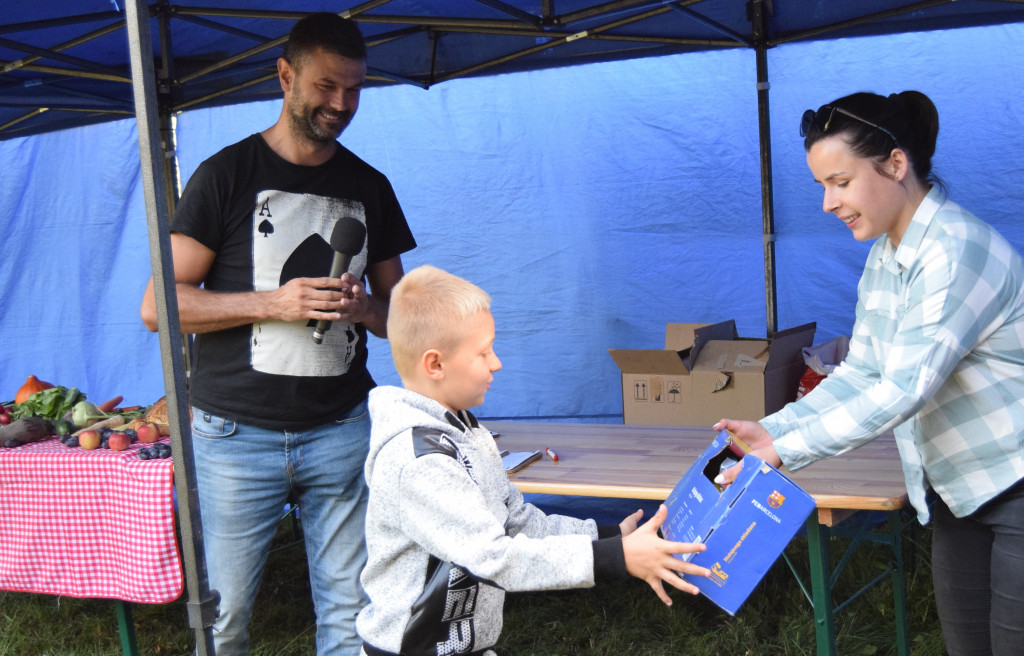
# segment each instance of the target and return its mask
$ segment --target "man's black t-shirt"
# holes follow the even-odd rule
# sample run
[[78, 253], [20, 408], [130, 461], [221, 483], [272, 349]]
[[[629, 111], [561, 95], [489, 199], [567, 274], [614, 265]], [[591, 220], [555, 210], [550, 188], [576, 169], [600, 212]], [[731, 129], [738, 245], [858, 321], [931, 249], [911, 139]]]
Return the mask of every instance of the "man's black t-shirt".
[[[311, 167], [288, 163], [273, 152], [258, 133], [223, 150], [203, 162], [189, 181], [176, 210], [170, 229], [195, 239], [218, 254], [203, 285], [211, 292], [265, 291], [278, 288], [292, 278], [327, 276], [334, 252], [329, 243], [335, 222], [343, 216], [356, 218], [367, 226], [364, 250], [352, 258], [348, 271], [361, 279], [367, 265], [393, 258], [415, 247], [414, 240], [388, 179], [339, 144], [336, 154], [323, 165]], [[366, 330], [362, 325], [336, 321], [318, 345], [312, 339], [314, 322], [265, 321], [195, 336], [189, 401], [197, 408], [244, 423], [275, 429], [302, 429], [337, 419], [363, 399], [374, 384], [367, 369]]]

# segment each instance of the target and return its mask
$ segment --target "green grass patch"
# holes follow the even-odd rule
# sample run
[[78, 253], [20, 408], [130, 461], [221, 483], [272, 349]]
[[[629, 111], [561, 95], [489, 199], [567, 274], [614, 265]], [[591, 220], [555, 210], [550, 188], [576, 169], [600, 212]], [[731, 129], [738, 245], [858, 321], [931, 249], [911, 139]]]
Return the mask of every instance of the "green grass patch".
[[[510, 594], [507, 599], [503, 636], [497, 648], [500, 656], [668, 656], [811, 656], [816, 654], [813, 611], [788, 566], [780, 559], [734, 618], [704, 599], [671, 590], [673, 606], [665, 607], [645, 583], [635, 580], [584, 590]], [[122, 654], [114, 603], [0, 591], [0, 656], [117, 656]], [[269, 561], [255, 611], [251, 650], [252, 656], [311, 656], [315, 654], [315, 627], [304, 551], [288, 522], [283, 522]], [[863, 594], [836, 616], [837, 651], [844, 656], [887, 656], [896, 654], [892, 588], [886, 580]], [[918, 529], [905, 534], [906, 585], [912, 656], [942, 656], [944, 652], [931, 589], [929, 554], [930, 529]], [[194, 634], [188, 626], [183, 597], [168, 605], [132, 605], [140, 654], [185, 656], [193, 653]], [[864, 545], [851, 560], [836, 585], [836, 601], [844, 600], [888, 567], [884, 546]], [[807, 567], [807, 541], [797, 537], [786, 551], [797, 570]], [[835, 563], [848, 541], [833, 538], [829, 554]]]

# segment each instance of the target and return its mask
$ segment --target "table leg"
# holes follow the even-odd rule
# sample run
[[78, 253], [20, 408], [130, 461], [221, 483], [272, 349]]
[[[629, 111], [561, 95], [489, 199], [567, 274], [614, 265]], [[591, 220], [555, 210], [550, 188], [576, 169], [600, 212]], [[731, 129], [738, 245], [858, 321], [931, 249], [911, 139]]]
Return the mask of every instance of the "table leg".
[[894, 601], [894, 610], [897, 639], [897, 656], [909, 656], [910, 650], [910, 639], [906, 603], [905, 578], [902, 543], [902, 521], [899, 511], [890, 511], [888, 515], [888, 525], [889, 543], [893, 550], [894, 564], [894, 571], [892, 575], [892, 581]]
[[130, 603], [120, 600], [116, 600], [115, 603], [117, 613], [119, 630], [122, 648], [122, 653], [126, 656], [138, 656], [138, 652], [133, 615]]
[[810, 570], [817, 650], [818, 656], [836, 656], [834, 616], [833, 612], [830, 567], [828, 561], [828, 551], [829, 529], [819, 523], [816, 509], [808, 519], [806, 523]]

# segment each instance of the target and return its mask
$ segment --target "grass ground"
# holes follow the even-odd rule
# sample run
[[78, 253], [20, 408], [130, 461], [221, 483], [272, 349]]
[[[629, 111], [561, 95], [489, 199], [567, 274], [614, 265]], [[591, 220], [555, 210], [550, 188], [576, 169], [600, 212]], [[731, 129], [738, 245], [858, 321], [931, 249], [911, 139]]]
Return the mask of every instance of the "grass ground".
[[[729, 616], [702, 597], [695, 598], [673, 591], [674, 606], [665, 608], [644, 583], [635, 580], [588, 590], [510, 594], [506, 605], [505, 628], [498, 650], [502, 656], [655, 656], [685, 654], [689, 656], [808, 656], [816, 653], [812, 611], [789, 567], [780, 559], [734, 618]], [[114, 605], [108, 601], [71, 599], [0, 591], [0, 656], [113, 656], [121, 654]], [[268, 565], [252, 630], [252, 656], [310, 656], [315, 654], [313, 617], [303, 547], [293, 543], [292, 528], [284, 522]], [[892, 587], [886, 582], [866, 592], [836, 616], [838, 654], [845, 656], [885, 656], [895, 653]], [[908, 614], [912, 656], [940, 656], [944, 655], [931, 589], [929, 554], [930, 531], [920, 528], [906, 541]], [[133, 606], [140, 654], [180, 656], [193, 653], [193, 635], [186, 622], [184, 598], [164, 606]], [[843, 600], [886, 568], [882, 546], [858, 551], [837, 584], [836, 599]], [[786, 552], [798, 570], [806, 561], [806, 541], [797, 537]], [[845, 542], [838, 540], [831, 552], [837, 556]]]

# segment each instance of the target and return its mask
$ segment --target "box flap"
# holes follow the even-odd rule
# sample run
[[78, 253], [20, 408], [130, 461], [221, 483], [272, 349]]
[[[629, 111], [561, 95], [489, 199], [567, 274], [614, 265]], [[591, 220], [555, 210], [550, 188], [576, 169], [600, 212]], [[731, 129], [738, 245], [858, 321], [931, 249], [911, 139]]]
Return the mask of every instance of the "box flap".
[[688, 350], [694, 345], [696, 329], [711, 325], [706, 323], [668, 323], [666, 326], [665, 349], [680, 351]]
[[781, 331], [775, 334], [771, 341], [771, 348], [766, 371], [786, 366], [795, 361], [802, 362], [803, 358], [801, 351], [804, 347], [808, 347], [812, 345], [816, 327], [815, 321], [806, 324]]
[[734, 320], [708, 325], [694, 330], [694, 344], [687, 355], [685, 356], [684, 363], [687, 369], [691, 371], [703, 347], [708, 341], [715, 340], [732, 340], [737, 339], [738, 335]]
[[657, 349], [609, 349], [609, 353], [620, 369], [623, 374], [648, 374], [655, 373], [688, 375], [688, 370], [683, 364], [681, 355], [678, 351]]

